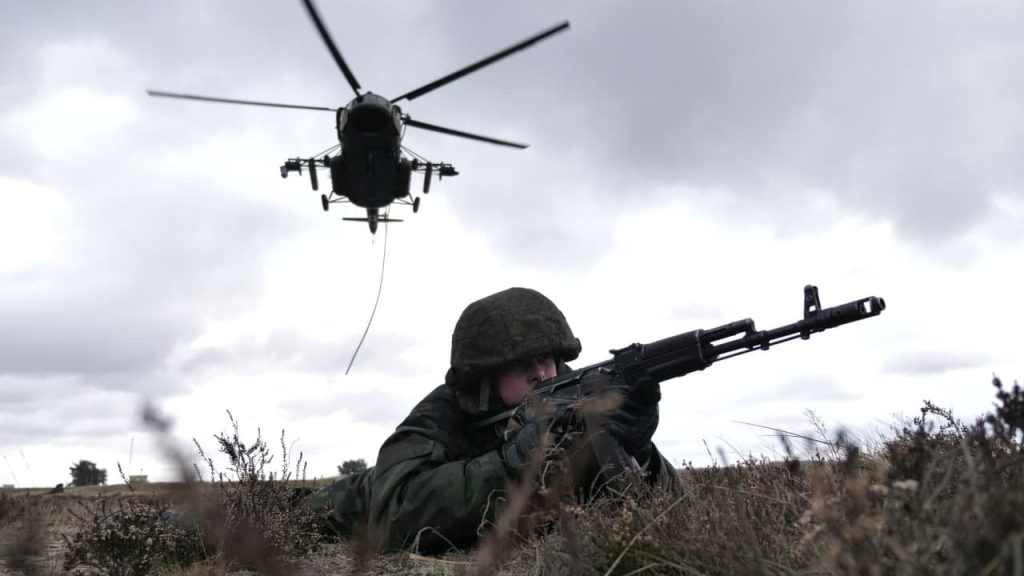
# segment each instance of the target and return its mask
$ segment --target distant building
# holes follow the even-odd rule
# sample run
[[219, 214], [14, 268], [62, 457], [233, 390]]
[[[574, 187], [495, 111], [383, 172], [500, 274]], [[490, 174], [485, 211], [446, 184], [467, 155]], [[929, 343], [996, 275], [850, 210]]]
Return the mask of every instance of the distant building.
[[0, 489], [7, 490], [13, 490], [15, 487], [15, 485], [11, 484], [3, 484], [1, 488], [0, 486]]
[[130, 475], [128, 479], [129, 484], [143, 484], [148, 483], [148, 475]]

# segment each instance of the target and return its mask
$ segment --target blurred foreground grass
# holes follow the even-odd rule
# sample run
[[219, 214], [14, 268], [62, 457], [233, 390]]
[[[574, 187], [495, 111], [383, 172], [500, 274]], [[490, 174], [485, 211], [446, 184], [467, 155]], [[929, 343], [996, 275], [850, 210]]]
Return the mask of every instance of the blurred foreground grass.
[[[407, 552], [373, 553], [354, 541], [312, 542], [308, 517], [290, 512], [289, 495], [300, 480], [266, 471], [266, 444], [245, 445], [237, 436], [225, 436], [220, 448], [235, 452], [230, 475], [217, 482], [146, 485], [130, 493], [125, 486], [73, 488], [62, 494], [21, 491], [0, 493], [0, 574], [100, 573], [105, 574], [504, 574], [512, 576], [559, 574], [1024, 574], [1024, 393], [995, 379], [996, 402], [993, 411], [969, 423], [926, 401], [916, 419], [894, 423], [892, 434], [867, 450], [841, 437], [819, 438], [813, 446], [776, 461], [757, 459], [699, 469], [687, 466], [681, 471], [687, 491], [681, 495], [654, 492], [627, 499], [602, 499], [583, 506], [569, 502], [537, 510], [514, 524], [532, 529], [485, 541], [478, 549], [429, 558]], [[161, 511], [181, 502], [204, 502], [196, 517], [207, 519], [205, 537], [199, 542], [166, 530], [146, 531], [147, 522], [159, 523]], [[88, 567], [90, 555], [109, 555]]]

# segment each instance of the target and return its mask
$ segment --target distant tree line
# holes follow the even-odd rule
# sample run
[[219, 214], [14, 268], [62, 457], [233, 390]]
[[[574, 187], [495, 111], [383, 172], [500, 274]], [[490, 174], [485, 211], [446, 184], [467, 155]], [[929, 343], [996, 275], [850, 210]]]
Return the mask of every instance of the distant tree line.
[[107, 470], [98, 468], [96, 464], [87, 460], [81, 460], [70, 467], [70, 472], [72, 479], [72, 485], [77, 486], [82, 486], [105, 485], [107, 481]]
[[343, 476], [367, 470], [368, 466], [365, 460], [361, 458], [353, 460], [345, 460], [338, 468], [339, 474]]

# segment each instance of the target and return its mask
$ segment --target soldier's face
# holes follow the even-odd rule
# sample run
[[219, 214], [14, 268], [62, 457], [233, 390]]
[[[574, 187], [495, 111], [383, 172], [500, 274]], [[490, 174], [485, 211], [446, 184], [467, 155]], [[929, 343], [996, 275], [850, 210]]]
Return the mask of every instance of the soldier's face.
[[497, 374], [498, 390], [501, 398], [506, 406], [515, 406], [523, 402], [529, 392], [533, 390], [537, 383], [556, 376], [556, 363], [551, 356], [542, 356], [513, 363], [501, 369]]

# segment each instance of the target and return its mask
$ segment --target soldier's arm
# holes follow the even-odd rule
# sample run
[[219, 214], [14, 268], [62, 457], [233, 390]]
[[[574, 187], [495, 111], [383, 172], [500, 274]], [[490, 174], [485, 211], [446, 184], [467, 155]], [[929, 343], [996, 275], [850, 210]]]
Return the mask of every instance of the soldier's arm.
[[479, 528], [484, 520], [493, 520], [497, 498], [506, 488], [510, 477], [496, 449], [473, 458], [450, 461], [448, 449], [442, 441], [414, 432], [397, 433], [382, 447], [369, 494], [368, 517], [370, 533], [378, 544], [387, 549], [412, 548], [426, 554], [443, 552], [452, 547], [463, 548], [477, 542]]
[[662, 456], [655, 445], [652, 454], [651, 461], [648, 465], [651, 481], [654, 486], [665, 489], [678, 495], [682, 495], [684, 488], [679, 473], [663, 455]]

